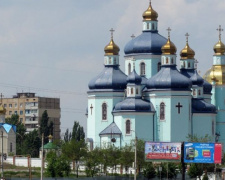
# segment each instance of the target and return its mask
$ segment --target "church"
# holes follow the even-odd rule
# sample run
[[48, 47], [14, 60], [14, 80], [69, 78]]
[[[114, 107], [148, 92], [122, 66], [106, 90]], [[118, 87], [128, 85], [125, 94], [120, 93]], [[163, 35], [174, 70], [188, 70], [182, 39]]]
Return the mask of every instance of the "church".
[[[225, 46], [221, 40], [221, 27], [218, 29], [220, 33], [219, 40], [214, 47], [213, 66], [202, 78], [198, 73], [196, 64], [195, 53], [191, 48], [188, 41], [188, 32], [186, 35], [186, 43], [184, 40], [184, 47], [181, 51], [179, 56], [175, 45], [170, 37], [171, 28], [168, 28], [168, 37], [164, 37], [158, 33], [158, 13], [152, 8], [151, 1], [149, 6], [143, 14], [143, 32], [138, 36], [133, 38], [124, 46], [125, 73], [119, 67], [119, 53], [120, 49], [113, 40], [113, 28], [111, 31], [111, 39], [109, 43], [104, 49], [104, 67], [103, 71], [89, 82], [87, 116], [87, 141], [91, 149], [97, 147], [104, 147], [111, 144], [117, 147], [121, 147], [131, 142], [136, 137], [145, 141], [164, 142], [178, 142], [187, 141], [188, 135], [195, 135], [201, 137], [209, 136], [213, 142], [220, 142], [225, 144], [225, 120], [222, 119], [225, 115]], [[180, 69], [176, 66], [176, 61], [180, 61]]]

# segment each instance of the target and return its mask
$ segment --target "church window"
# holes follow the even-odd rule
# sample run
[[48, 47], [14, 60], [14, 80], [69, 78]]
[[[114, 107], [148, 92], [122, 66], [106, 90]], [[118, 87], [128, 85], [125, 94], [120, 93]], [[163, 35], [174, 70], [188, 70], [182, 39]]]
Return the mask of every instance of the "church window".
[[165, 118], [165, 105], [166, 104], [162, 103], [160, 105], [160, 120], [164, 120]]
[[168, 64], [168, 57], [166, 57], [166, 64]]
[[171, 64], [173, 64], [173, 58], [171, 58]]
[[147, 29], [149, 29], [149, 23], [147, 23]]
[[159, 62], [158, 65], [157, 70], [158, 68], [158, 73], [160, 71], [161, 67], [161, 62]]
[[155, 28], [154, 23], [152, 23], [152, 30], [156, 29]]
[[131, 124], [130, 120], [127, 120], [126, 123], [126, 134], [130, 134], [131, 128], [131, 126], [130, 128]]
[[116, 64], [116, 58], [114, 58], [114, 64]]
[[133, 94], [133, 88], [131, 88], [131, 94]]
[[111, 64], [111, 57], [109, 57], [109, 64]]
[[186, 67], [185, 64], [185, 62], [183, 62], [184, 69]]
[[129, 62], [128, 67], [128, 76], [131, 72], [131, 64]]
[[214, 135], [214, 119], [212, 122], [212, 135]]
[[136, 88], [136, 94], [138, 94], [138, 88]]
[[198, 90], [198, 95], [201, 95], [201, 90]]
[[194, 88], [193, 93], [194, 97], [196, 94], [196, 90]]
[[10, 144], [10, 152], [12, 152], [12, 146], [13, 146], [11, 142]]
[[104, 103], [102, 105], [102, 120], [107, 120], [107, 105], [108, 104]]
[[190, 68], [190, 62], [188, 62], [188, 68]]
[[140, 65], [140, 73], [141, 71], [140, 75], [145, 75], [145, 63], [143, 61]]

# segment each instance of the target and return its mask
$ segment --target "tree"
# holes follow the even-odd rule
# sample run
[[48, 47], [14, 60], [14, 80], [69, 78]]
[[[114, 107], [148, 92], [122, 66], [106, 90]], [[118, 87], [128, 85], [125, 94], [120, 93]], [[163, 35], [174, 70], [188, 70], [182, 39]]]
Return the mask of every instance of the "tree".
[[72, 131], [72, 137], [70, 138], [77, 140], [75, 141], [80, 141], [85, 139], [85, 134], [82, 126], [79, 125], [79, 122], [75, 121], [74, 122], [74, 123]]
[[46, 159], [47, 164], [46, 173], [48, 177], [63, 177], [67, 176], [68, 177], [70, 173], [71, 169], [70, 168], [70, 161], [69, 161], [64, 157], [60, 155], [61, 156], [57, 156], [56, 152], [52, 151], [48, 152]]
[[40, 133], [40, 135], [44, 134], [44, 144], [48, 143], [48, 137], [51, 133], [53, 136], [53, 124], [52, 120], [51, 122], [49, 122], [49, 118], [48, 115], [47, 110], [45, 110], [42, 115], [40, 123], [40, 129], [39, 127]]
[[64, 142], [69, 142], [70, 141], [72, 136], [71, 132], [69, 132], [69, 129], [67, 129], [64, 136]]
[[131, 149], [133, 149], [131, 145], [125, 145], [125, 146], [121, 148], [121, 152], [120, 163], [125, 169], [126, 175], [128, 172], [129, 167], [131, 167], [133, 162], [134, 162], [134, 151]]
[[145, 167], [143, 173], [145, 178], [146, 177], [147, 179], [151, 179], [155, 177], [156, 177], [156, 172], [154, 167], [152, 163], [147, 163]]
[[86, 171], [86, 175], [89, 176], [93, 177], [99, 170], [98, 167], [101, 163], [101, 158], [100, 158], [102, 154], [101, 155], [101, 151], [100, 148], [96, 147], [93, 151], [89, 151], [86, 156], [85, 159], [86, 170], [84, 171]]
[[144, 167], [146, 163], [145, 160], [145, 142], [142, 140], [138, 140], [137, 143], [137, 168], [138, 172], [140, 172], [142, 167]]
[[207, 133], [204, 137], [200, 137], [195, 134], [196, 135], [190, 135], [190, 133], [187, 137], [188, 142], [211, 142], [212, 140], [212, 139]]
[[116, 172], [116, 168], [119, 163], [120, 163], [120, 159], [121, 153], [120, 149], [112, 145], [108, 146], [108, 152], [107, 150], [109, 161], [108, 165], [114, 169]]
[[26, 129], [23, 123], [19, 121], [19, 115], [15, 114], [14, 114], [10, 117], [12, 118], [6, 118], [6, 123], [11, 124], [16, 126], [16, 149], [17, 155], [22, 155], [22, 152], [24, 148], [24, 144]]
[[190, 168], [188, 170], [188, 174], [190, 177], [191, 178], [196, 178], [197, 176], [201, 176], [203, 172], [203, 170], [201, 164], [198, 164], [195, 163], [191, 164]]
[[26, 134], [24, 142], [24, 147], [22, 153], [23, 154], [25, 155], [30, 154], [32, 158], [33, 157], [38, 157], [40, 148], [41, 146], [41, 140], [38, 135], [38, 131], [36, 130], [34, 130], [32, 131], [27, 134]]
[[[176, 178], [177, 174], [177, 170], [176, 172], [177, 165], [174, 163], [170, 163], [170, 162], [168, 163], [161, 163], [161, 165], [160, 165], [162, 168], [161, 174], [161, 178], [167, 178], [167, 172], [168, 174], [168, 178], [171, 179]], [[160, 177], [160, 173], [158, 170], [157, 176]]]

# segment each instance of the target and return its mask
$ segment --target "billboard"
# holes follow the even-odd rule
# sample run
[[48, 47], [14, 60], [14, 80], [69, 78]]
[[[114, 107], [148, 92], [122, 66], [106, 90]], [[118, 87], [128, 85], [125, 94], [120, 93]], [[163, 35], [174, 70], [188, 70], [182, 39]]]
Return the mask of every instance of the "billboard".
[[185, 142], [184, 145], [184, 162], [187, 163], [214, 163], [219, 164], [221, 163], [222, 151], [222, 145], [219, 143], [197, 143]]
[[168, 161], [175, 161], [180, 162], [181, 160], [181, 143], [177, 143], [161, 142], [145, 142], [145, 161]]

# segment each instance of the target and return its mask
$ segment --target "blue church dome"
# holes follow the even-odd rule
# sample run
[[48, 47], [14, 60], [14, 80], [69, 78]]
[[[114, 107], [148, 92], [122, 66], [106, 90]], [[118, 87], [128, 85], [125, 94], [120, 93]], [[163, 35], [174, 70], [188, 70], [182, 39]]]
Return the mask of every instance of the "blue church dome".
[[153, 106], [150, 102], [140, 99], [130, 98], [125, 99], [124, 101], [117, 103], [113, 111], [114, 112], [122, 112], [120, 111], [125, 112], [129, 111], [140, 112], [150, 112], [154, 111], [154, 107]]
[[216, 113], [216, 107], [213, 105], [206, 102], [202, 99], [192, 99], [192, 112], [195, 113]]
[[195, 85], [202, 86], [204, 82], [204, 79], [200, 76], [196, 70], [195, 70], [193, 75], [192, 75], [190, 79], [191, 79], [193, 85]]
[[211, 94], [212, 88], [212, 86], [208, 81], [204, 80], [203, 84], [203, 88], [204, 94]]
[[106, 66], [102, 72], [96, 77], [91, 80], [88, 85], [90, 90], [101, 89], [110, 89], [119, 90], [123, 90], [126, 88], [127, 82], [127, 76], [120, 70], [118, 66]]
[[142, 80], [141, 76], [140, 76], [136, 73], [135, 69], [128, 75], [127, 80], [128, 83], [137, 84], [141, 84]]
[[133, 39], [127, 43], [124, 49], [125, 54], [133, 54], [144, 53], [148, 53], [160, 55], [162, 54], [161, 48], [167, 41], [167, 39], [159, 34], [158, 35], [158, 31], [143, 31], [142, 34]]
[[161, 66], [161, 70], [155, 75], [148, 80], [146, 85], [147, 89], [164, 89], [181, 90], [190, 90], [192, 84], [190, 79], [181, 74], [177, 69], [175, 65], [169, 65], [171, 66], [166, 65], [168, 66]]

